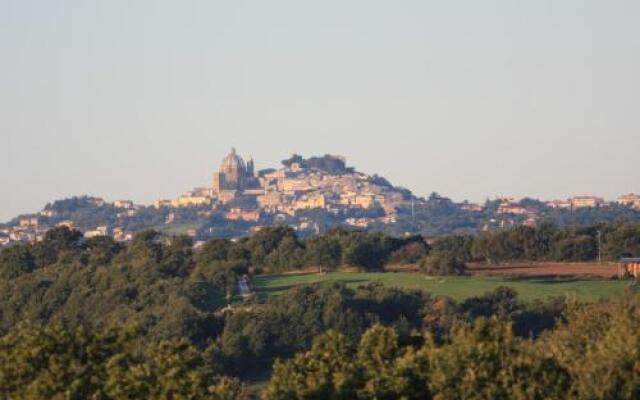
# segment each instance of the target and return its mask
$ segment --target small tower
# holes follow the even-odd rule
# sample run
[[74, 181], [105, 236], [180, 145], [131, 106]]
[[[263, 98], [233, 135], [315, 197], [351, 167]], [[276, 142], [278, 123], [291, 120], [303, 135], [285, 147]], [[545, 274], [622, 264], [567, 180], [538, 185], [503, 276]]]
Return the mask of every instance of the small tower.
[[247, 175], [250, 179], [251, 178], [255, 177], [255, 168], [254, 161], [252, 157], [250, 157], [249, 161], [248, 161], [246, 166], [247, 170]]

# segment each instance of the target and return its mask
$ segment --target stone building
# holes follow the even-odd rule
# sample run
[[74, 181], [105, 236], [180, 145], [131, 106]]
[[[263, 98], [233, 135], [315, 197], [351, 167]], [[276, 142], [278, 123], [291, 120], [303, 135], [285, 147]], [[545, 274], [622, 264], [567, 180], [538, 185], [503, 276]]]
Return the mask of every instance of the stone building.
[[592, 196], [576, 196], [568, 200], [574, 208], [591, 208], [599, 206], [604, 205], [605, 201], [603, 198]]
[[236, 152], [235, 148], [232, 148], [231, 152], [223, 159], [220, 165], [219, 171], [214, 174], [212, 188], [214, 194], [218, 194], [224, 191], [240, 191], [257, 186], [257, 180], [255, 176], [255, 169], [253, 160], [251, 159], [246, 163]]
[[625, 206], [630, 206], [634, 208], [640, 208], [640, 195], [629, 193], [631, 194], [625, 194], [618, 197], [618, 203]]

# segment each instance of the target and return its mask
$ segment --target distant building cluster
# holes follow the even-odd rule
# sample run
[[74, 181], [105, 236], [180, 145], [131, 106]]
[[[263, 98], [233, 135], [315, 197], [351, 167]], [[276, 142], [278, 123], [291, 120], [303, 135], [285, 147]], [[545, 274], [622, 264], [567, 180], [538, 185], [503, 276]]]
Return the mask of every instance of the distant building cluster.
[[[484, 205], [466, 202], [456, 204], [445, 198], [434, 194], [428, 200], [415, 198], [407, 191], [393, 186], [383, 178], [364, 174], [347, 167], [343, 157], [335, 156], [316, 157], [306, 160], [296, 154], [284, 161], [282, 168], [257, 171], [253, 159], [246, 161], [234, 149], [222, 159], [219, 169], [213, 174], [211, 186], [195, 188], [174, 199], [156, 200], [151, 208], [139, 205], [130, 200], [117, 200], [110, 203], [99, 197], [82, 197], [83, 207], [110, 207], [105, 217], [79, 219], [68, 211], [77, 206], [78, 198], [63, 200], [74, 204], [59, 207], [47, 206], [39, 213], [18, 218], [11, 223], [0, 227], [0, 246], [6, 246], [16, 242], [31, 242], [42, 241], [48, 229], [59, 226], [82, 230], [86, 239], [109, 236], [118, 241], [130, 241], [134, 233], [130, 227], [147, 228], [151, 219], [153, 227], [165, 226], [170, 230], [182, 224], [180, 231], [194, 237], [213, 235], [217, 223], [223, 225], [235, 222], [248, 232], [254, 232], [271, 223], [286, 223], [301, 231], [318, 232], [321, 228], [317, 219], [319, 210], [322, 218], [329, 216], [329, 221], [338, 221], [343, 225], [361, 229], [399, 222], [401, 217], [415, 221], [415, 209], [430, 204], [444, 204], [457, 212], [481, 214], [483, 219], [478, 229], [490, 230], [519, 225], [535, 226], [549, 208], [571, 210], [600, 207], [612, 205], [640, 209], [640, 194], [622, 194], [614, 203], [597, 196], [577, 196], [564, 200], [555, 200], [544, 203], [535, 200], [527, 202], [511, 198], [499, 198]], [[201, 230], [198, 221], [209, 221]]]
[[552, 208], [568, 209], [591, 208], [602, 206], [607, 204], [604, 198], [599, 197], [595, 196], [577, 196], [564, 200], [554, 200], [547, 203], [548, 206]]
[[640, 195], [631, 193], [619, 196], [615, 202], [607, 202], [604, 198], [595, 196], [577, 196], [564, 200], [554, 200], [546, 203], [551, 208], [569, 209], [591, 208], [609, 205], [616, 203], [622, 206], [626, 206], [631, 208], [640, 209]]
[[491, 225], [487, 224], [483, 227], [485, 231], [493, 227], [500, 228], [504, 228], [516, 225], [518, 223], [514, 217], [518, 217], [522, 218], [521, 225], [531, 226], [535, 226], [539, 217], [539, 211], [534, 208], [523, 206], [520, 201], [514, 198], [499, 198], [499, 203], [496, 212], [496, 217], [489, 220]]
[[625, 194], [618, 197], [617, 202], [622, 205], [624, 206], [628, 206], [633, 208], [640, 209], [640, 195], [629, 193], [631, 194]]
[[[79, 229], [74, 221], [68, 220], [62, 220], [54, 224], [50, 224], [49, 220], [58, 216], [56, 211], [49, 208], [45, 208], [37, 214], [19, 218], [17, 224], [4, 229], [0, 229], [0, 246], [7, 246], [14, 242], [35, 242], [42, 241], [47, 231], [55, 227], [60, 227], [64, 226], [71, 229]], [[134, 204], [131, 200], [118, 200], [111, 203], [107, 202], [101, 198], [95, 197], [91, 197], [87, 200], [95, 207], [111, 206], [119, 210], [115, 217], [121, 220], [134, 216], [139, 209], [144, 206]], [[133, 236], [133, 232], [127, 231], [121, 227], [104, 225], [100, 225], [84, 231], [83, 236], [88, 239], [103, 236], [111, 236], [114, 240], [123, 242], [131, 240]]]
[[[214, 173], [211, 188], [196, 188], [173, 200], [157, 200], [154, 204], [156, 208], [167, 207], [177, 208], [198, 205], [217, 207], [238, 203], [225, 215], [228, 220], [258, 221], [262, 215], [275, 215], [280, 214], [292, 216], [301, 210], [321, 209], [333, 213], [348, 209], [371, 209], [379, 206], [384, 212], [384, 216], [378, 218], [382, 223], [395, 220], [397, 206], [403, 202], [403, 194], [396, 189], [375, 184], [369, 176], [356, 172], [348, 172], [341, 174], [332, 174], [317, 168], [308, 168], [295, 162], [276, 170], [256, 174], [254, 160], [246, 161], [233, 149], [222, 161], [219, 170]], [[373, 217], [347, 221], [357, 227], [365, 227], [374, 222]]]

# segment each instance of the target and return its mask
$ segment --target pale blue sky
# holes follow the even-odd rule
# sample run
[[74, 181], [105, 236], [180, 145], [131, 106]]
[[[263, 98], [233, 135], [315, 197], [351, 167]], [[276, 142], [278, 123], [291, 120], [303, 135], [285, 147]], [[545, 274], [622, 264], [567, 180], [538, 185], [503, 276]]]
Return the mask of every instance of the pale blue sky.
[[234, 145], [242, 155], [253, 155], [258, 168], [273, 166], [294, 151], [305, 155], [338, 153], [363, 172], [378, 173], [422, 196], [435, 190], [456, 200], [482, 200], [488, 196], [505, 195], [559, 198], [590, 192], [612, 198], [623, 192], [640, 190], [640, 0], [420, 1], [129, 1], [0, 0], [0, 160], [0, 222], [20, 213], [37, 211], [49, 200], [81, 194], [94, 194], [108, 199], [129, 198], [142, 202], [173, 197], [195, 186], [208, 185], [221, 157]]

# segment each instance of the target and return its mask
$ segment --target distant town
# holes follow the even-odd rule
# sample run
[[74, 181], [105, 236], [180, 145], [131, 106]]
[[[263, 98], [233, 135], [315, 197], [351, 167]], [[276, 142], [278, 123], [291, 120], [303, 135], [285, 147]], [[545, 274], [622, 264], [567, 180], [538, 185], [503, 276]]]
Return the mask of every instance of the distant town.
[[129, 241], [137, 231], [154, 229], [173, 234], [187, 234], [198, 242], [213, 237], [240, 237], [271, 224], [288, 224], [302, 234], [311, 234], [335, 227], [375, 230], [401, 235], [412, 234], [434, 235], [499, 229], [515, 226], [534, 226], [544, 221], [559, 224], [614, 221], [621, 218], [635, 220], [640, 219], [640, 194], [622, 194], [613, 202], [594, 195], [583, 195], [561, 200], [542, 201], [533, 199], [497, 198], [481, 204], [466, 202], [456, 203], [435, 193], [426, 198], [415, 197], [409, 190], [394, 186], [383, 177], [367, 175], [348, 166], [344, 157], [329, 155], [307, 158], [295, 154], [282, 162], [280, 167], [256, 171], [253, 159], [246, 161], [233, 148], [213, 175], [211, 186], [195, 188], [174, 199], [158, 199], [151, 205], [139, 205], [130, 200], [107, 201], [101, 198], [87, 196], [61, 200], [48, 204], [37, 214], [22, 215], [0, 226], [0, 246], [8, 246], [14, 243], [40, 241], [49, 229], [60, 226], [81, 230], [87, 238], [109, 236], [118, 241]]

